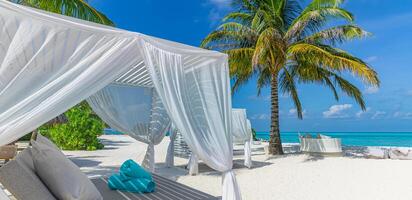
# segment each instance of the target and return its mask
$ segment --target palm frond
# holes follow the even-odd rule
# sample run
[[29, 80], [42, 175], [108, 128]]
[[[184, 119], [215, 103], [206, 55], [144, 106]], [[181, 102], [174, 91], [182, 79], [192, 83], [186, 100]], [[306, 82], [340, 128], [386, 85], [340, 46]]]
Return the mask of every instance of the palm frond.
[[[271, 28], [266, 29], [260, 34], [255, 47], [255, 53], [252, 61], [254, 65], [262, 65], [266, 63], [272, 63], [272, 66], [269, 67], [272, 68], [272, 72], [277, 69], [281, 67], [274, 64], [277, 63], [282, 64], [286, 62], [285, 58], [286, 52], [286, 44], [283, 43], [282, 36], [277, 29]], [[268, 65], [263, 65], [266, 66]]]
[[366, 106], [365, 102], [363, 98], [362, 92], [354, 85], [337, 74], [333, 72], [333, 76], [337, 84], [343, 92], [345, 92], [348, 96], [353, 98], [361, 108], [362, 110], [366, 110]]
[[259, 72], [258, 74], [257, 87], [257, 95], [260, 96], [261, 92], [261, 90], [265, 87], [270, 85], [272, 77], [272, 74], [269, 67], [266, 67], [262, 66], [258, 68]]
[[58, 0], [60, 1], [52, 0], [47, 1], [43, 0], [9, 0], [13, 2], [24, 5], [51, 12], [81, 19], [110, 26], [114, 26], [114, 23], [103, 14], [92, 7], [84, 0]]
[[250, 24], [253, 18], [253, 16], [252, 15], [248, 13], [238, 12], [232, 12], [225, 16], [222, 21], [225, 22], [232, 21], [241, 23], [246, 24]]
[[[245, 32], [239, 31], [232, 31], [218, 30], [209, 34], [202, 42], [200, 46], [203, 48], [213, 49], [217, 50], [224, 51], [234, 48], [238, 48], [245, 47], [253, 45], [256, 36], [252, 34], [245, 34]], [[218, 48], [221, 47], [225, 46], [230, 48]]]
[[298, 118], [301, 119], [303, 118], [303, 111], [301, 103], [299, 98], [298, 93], [294, 79], [287, 69], [283, 69], [279, 77], [279, 82], [280, 90], [281, 90], [283, 94], [288, 94], [291, 98], [294, 104], [297, 111]]
[[307, 37], [300, 42], [315, 43], [328, 43], [332, 45], [341, 44], [350, 40], [358, 38], [362, 38], [370, 35], [371, 34], [365, 31], [361, 28], [355, 25], [341, 25], [343, 26], [338, 26], [330, 28], [327, 29], [313, 34]]
[[328, 22], [332, 19], [344, 19], [352, 23], [354, 19], [351, 13], [341, 8], [333, 7], [322, 7], [322, 8], [314, 10], [305, 11], [298, 17], [292, 22], [292, 24], [286, 32], [285, 37], [288, 41], [293, 39], [298, 40], [308, 34], [313, 33], [318, 31]]
[[291, 74], [291, 76], [295, 78], [300, 83], [309, 84], [307, 83], [314, 84], [318, 84], [327, 86], [332, 92], [334, 96], [335, 100], [339, 101], [339, 96], [333, 81], [331, 79], [331, 75], [332, 75], [329, 71], [317, 66], [311, 65], [302, 61], [299, 61], [298, 64], [295, 64], [288, 66], [288, 68]]
[[236, 49], [232, 49], [224, 52], [227, 53], [229, 57], [230, 75], [233, 76], [237, 76], [237, 74], [247, 75], [251, 75], [253, 67], [252, 62], [252, 58], [254, 53], [254, 49], [250, 48], [240, 48]]
[[379, 81], [376, 72], [360, 59], [350, 55], [342, 50], [336, 49], [325, 45], [323, 46], [313, 44], [303, 43], [299, 43], [293, 45], [289, 47], [288, 51], [288, 55], [294, 55], [290, 57], [292, 60], [296, 57], [306, 62], [323, 67], [327, 69], [341, 72], [345, 71], [353, 73], [358, 76], [362, 78], [363, 81], [369, 84], [377, 86], [379, 85]]

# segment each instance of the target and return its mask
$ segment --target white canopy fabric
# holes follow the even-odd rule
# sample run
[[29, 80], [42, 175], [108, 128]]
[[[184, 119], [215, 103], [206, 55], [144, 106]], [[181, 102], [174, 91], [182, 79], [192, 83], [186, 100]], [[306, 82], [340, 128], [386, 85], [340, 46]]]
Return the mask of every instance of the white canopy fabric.
[[[249, 168], [253, 167], [252, 166], [251, 151], [252, 140], [253, 140], [251, 127], [251, 123], [247, 118], [246, 109], [238, 109], [232, 108], [232, 129], [233, 139], [235, 143], [239, 143], [244, 144], [244, 165]], [[199, 172], [198, 161], [199, 161], [195, 154], [192, 153], [190, 156], [187, 167], [188, 167], [190, 175], [197, 175]]]
[[223, 173], [223, 191], [222, 196], [223, 200], [241, 199], [240, 193], [232, 167], [233, 152], [231, 128], [231, 98], [227, 55], [184, 45], [136, 33], [117, 29], [37, 10], [14, 4], [4, 0], [0, 1], [0, 145], [4, 145], [16, 140], [31, 131], [112, 83], [125, 84], [138, 87], [153, 87], [172, 122], [182, 134], [190, 148], [210, 167]]
[[244, 154], [245, 152], [244, 165], [249, 168], [252, 168], [251, 151], [252, 133], [251, 128], [250, 121], [248, 122], [247, 116], [246, 109], [232, 109], [232, 127], [233, 139], [235, 143], [240, 143], [244, 144]]
[[153, 88], [145, 87], [134, 87], [123, 85], [116, 85], [112, 84], [107, 86], [87, 99], [88, 102], [97, 115], [111, 127], [129, 135], [137, 140], [148, 144], [148, 148], [142, 165], [150, 171], [154, 172], [155, 167], [154, 152], [154, 146], [161, 142], [169, 128], [170, 122], [169, 118], [156, 92]]
[[168, 146], [167, 154], [166, 156], [165, 163], [166, 167], [170, 167], [169, 168], [174, 166], [174, 142], [176, 138], [177, 134], [178, 131], [176, 127], [172, 124], [169, 132], [170, 142]]

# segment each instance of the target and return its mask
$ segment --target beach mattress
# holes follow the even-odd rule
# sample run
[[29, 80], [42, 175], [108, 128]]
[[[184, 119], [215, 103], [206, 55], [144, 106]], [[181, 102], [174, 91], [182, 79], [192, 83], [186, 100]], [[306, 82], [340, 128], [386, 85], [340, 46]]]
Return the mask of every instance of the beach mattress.
[[137, 193], [125, 192], [116, 190], [112, 190], [108, 188], [107, 181], [107, 177], [94, 178], [92, 181], [98, 189], [105, 200], [114, 200], [112, 199], [121, 200], [170, 200], [217, 200], [221, 198], [219, 198], [189, 187], [179, 183], [157, 175], [156, 174], [152, 174], [154, 182], [156, 183], [156, 191], [152, 193]]

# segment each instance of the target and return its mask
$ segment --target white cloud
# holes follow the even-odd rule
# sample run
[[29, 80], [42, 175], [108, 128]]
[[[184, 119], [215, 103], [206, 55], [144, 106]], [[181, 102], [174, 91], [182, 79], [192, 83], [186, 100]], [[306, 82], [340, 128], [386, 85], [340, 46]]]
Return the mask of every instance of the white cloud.
[[373, 94], [378, 93], [379, 89], [378, 87], [374, 86], [370, 86], [368, 87], [364, 90], [365, 95], [366, 94]]
[[289, 110], [289, 115], [295, 115], [297, 113], [297, 109], [293, 108]]
[[386, 114], [386, 112], [384, 111], [376, 111], [372, 117], [370, 118], [373, 119], [379, 119], [383, 118]]
[[378, 58], [377, 56], [370, 56], [364, 59], [364, 61], [368, 63], [376, 61]]
[[[289, 116], [297, 116], [297, 109], [293, 108], [289, 110], [288, 113]], [[305, 116], [307, 112], [305, 109], [302, 111], [302, 115]]]
[[213, 26], [219, 23], [222, 19], [226, 12], [227, 13], [231, 8], [231, 6], [232, 0], [207, 0], [207, 3], [204, 5], [212, 5], [212, 7], [210, 11], [209, 12], [208, 18], [210, 22], [210, 25]]
[[266, 114], [256, 114], [252, 116], [251, 119], [262, 120], [269, 120], [270, 119], [270, 115]]
[[248, 99], [253, 100], [260, 100], [269, 101], [270, 100], [270, 96], [269, 95], [263, 96], [252, 95], [248, 96]]
[[230, 8], [230, 6], [232, 2], [232, 0], [208, 0], [209, 3], [213, 5], [219, 9], [227, 9], [229, 6]]
[[412, 119], [412, 112], [402, 112], [398, 111], [394, 113], [393, 116], [394, 118], [407, 119]]
[[360, 118], [367, 114], [369, 114], [372, 109], [369, 107], [367, 107], [365, 111], [361, 110], [359, 111], [355, 114], [357, 118]]
[[344, 113], [344, 111], [349, 109], [352, 108], [353, 105], [351, 104], [342, 104], [340, 105], [332, 105], [328, 110], [323, 112], [323, 117], [326, 118], [344, 118], [348, 117], [348, 114]]
[[405, 92], [405, 95], [410, 96], [412, 96], [412, 90], [409, 90]]

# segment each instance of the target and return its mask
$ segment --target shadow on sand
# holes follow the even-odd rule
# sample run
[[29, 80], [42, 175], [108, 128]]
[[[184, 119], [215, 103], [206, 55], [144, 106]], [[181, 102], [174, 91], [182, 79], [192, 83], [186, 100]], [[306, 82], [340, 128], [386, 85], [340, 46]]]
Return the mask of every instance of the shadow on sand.
[[117, 149], [123, 146], [128, 146], [133, 142], [127, 141], [114, 141], [106, 139], [104, 139], [100, 138], [100, 142], [104, 145], [104, 149], [102, 150], [112, 150]]

